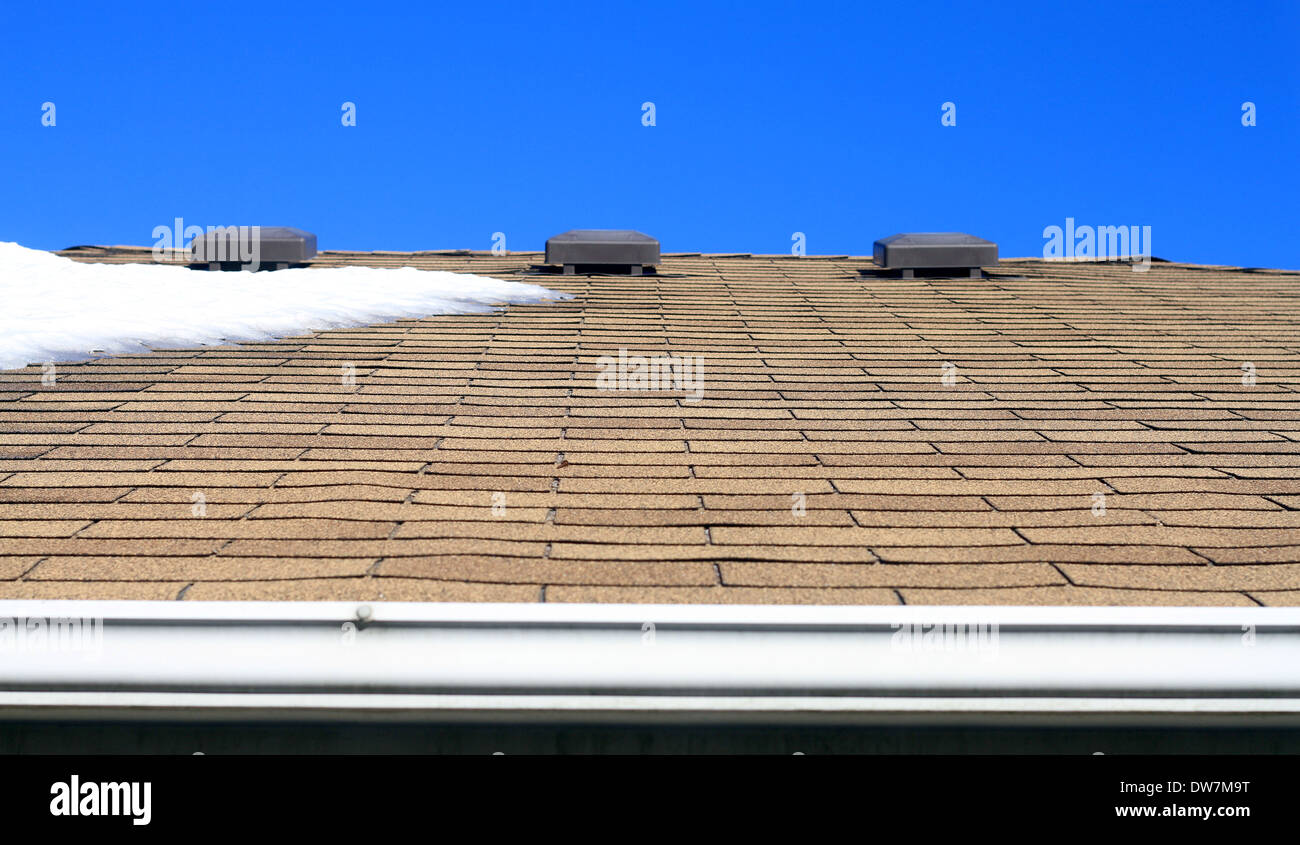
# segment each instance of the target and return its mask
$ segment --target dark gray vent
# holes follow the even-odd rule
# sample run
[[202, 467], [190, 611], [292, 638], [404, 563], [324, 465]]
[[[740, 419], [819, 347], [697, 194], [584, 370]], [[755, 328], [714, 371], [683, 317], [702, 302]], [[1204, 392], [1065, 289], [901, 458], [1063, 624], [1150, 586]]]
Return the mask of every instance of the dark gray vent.
[[659, 241], [640, 232], [631, 230], [572, 230], [546, 240], [546, 260], [547, 265], [561, 265], [565, 274], [580, 272], [626, 272], [640, 276], [645, 268], [660, 264], [660, 246]]
[[965, 233], [901, 233], [874, 242], [874, 263], [882, 268], [901, 271], [902, 278], [913, 278], [917, 270], [968, 270], [971, 277], [981, 277], [981, 267], [998, 265], [997, 244]]
[[290, 227], [229, 226], [215, 229], [193, 239], [190, 248], [191, 265], [213, 269], [283, 269], [308, 262], [317, 252], [317, 240], [314, 234]]

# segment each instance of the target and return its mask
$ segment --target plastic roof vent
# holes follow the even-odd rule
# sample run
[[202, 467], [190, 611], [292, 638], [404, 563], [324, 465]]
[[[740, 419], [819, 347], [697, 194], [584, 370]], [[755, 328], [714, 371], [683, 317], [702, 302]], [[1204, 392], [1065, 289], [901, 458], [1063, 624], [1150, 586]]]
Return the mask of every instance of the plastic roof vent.
[[882, 268], [901, 271], [904, 278], [912, 278], [917, 270], [943, 270], [968, 269], [972, 277], [980, 277], [980, 267], [998, 265], [997, 244], [965, 233], [901, 233], [876, 241], [874, 245], [874, 263]]
[[231, 226], [215, 229], [193, 239], [190, 248], [191, 264], [212, 269], [283, 269], [308, 262], [317, 252], [317, 240], [314, 234], [290, 227]]
[[547, 239], [545, 262], [549, 265], [561, 265], [565, 274], [579, 272], [627, 272], [633, 275], [641, 275], [645, 267], [652, 267], [660, 263], [660, 241], [638, 231], [628, 230], [572, 230]]

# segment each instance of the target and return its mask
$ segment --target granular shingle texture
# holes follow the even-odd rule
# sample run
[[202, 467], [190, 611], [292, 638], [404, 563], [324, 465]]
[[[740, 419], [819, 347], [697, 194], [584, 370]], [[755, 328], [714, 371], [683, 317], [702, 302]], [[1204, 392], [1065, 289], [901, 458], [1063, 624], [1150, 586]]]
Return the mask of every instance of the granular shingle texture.
[[[570, 301], [324, 332], [277, 341], [123, 356], [58, 366], [54, 385], [42, 384], [42, 366], [0, 373], [0, 598], [308, 599], [886, 604], [1293, 605], [1300, 603], [1300, 273], [1156, 263], [1144, 274], [1123, 265], [1006, 260], [985, 279], [874, 279], [869, 258], [666, 254], [657, 276], [537, 276], [540, 254], [323, 252], [313, 265], [417, 266], [537, 282], [577, 295]], [[700, 399], [666, 372], [655, 390], [616, 389], [621, 349], [627, 386], [638, 388], [636, 358], [671, 355], [703, 366]], [[147, 248], [79, 248], [63, 254], [89, 261], [149, 261]]]

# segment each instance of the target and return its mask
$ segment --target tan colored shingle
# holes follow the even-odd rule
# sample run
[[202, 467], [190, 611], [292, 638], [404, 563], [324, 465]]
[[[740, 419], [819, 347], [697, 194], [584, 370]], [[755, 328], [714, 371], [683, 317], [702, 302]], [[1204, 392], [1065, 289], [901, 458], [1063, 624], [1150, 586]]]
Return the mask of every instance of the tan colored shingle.
[[547, 589], [546, 602], [681, 604], [794, 604], [826, 605], [841, 604], [864, 605], [894, 605], [899, 603], [894, 591], [883, 589], [822, 589], [795, 587], [767, 588], [727, 587], [633, 587], [558, 586]]
[[[0, 597], [118, 598], [927, 604], [1288, 604], [1300, 586], [1300, 352], [1295, 274], [1158, 263], [1140, 277], [1109, 265], [1010, 259], [983, 279], [882, 279], [861, 275], [868, 259], [669, 255], [657, 277], [533, 276], [536, 253], [325, 253], [316, 262], [470, 271], [551, 285], [577, 298], [479, 315], [442, 315], [234, 346], [171, 350], [61, 365], [58, 385], [42, 386], [40, 367], [0, 373]], [[597, 357], [619, 352], [703, 356], [706, 388], [699, 402], [678, 391], [607, 391], [596, 387]], [[148, 250], [80, 248], [72, 257], [108, 261], [148, 260]], [[1256, 364], [1257, 383], [1241, 384], [1243, 361]], [[355, 386], [337, 379], [343, 363], [356, 367]], [[956, 365], [957, 384], [942, 383], [944, 363]]]

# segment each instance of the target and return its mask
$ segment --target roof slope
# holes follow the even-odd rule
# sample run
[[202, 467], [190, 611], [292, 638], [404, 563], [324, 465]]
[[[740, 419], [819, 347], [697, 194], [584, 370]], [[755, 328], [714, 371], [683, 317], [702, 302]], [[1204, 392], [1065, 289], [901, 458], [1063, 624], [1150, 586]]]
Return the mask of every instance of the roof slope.
[[[57, 366], [57, 383], [43, 387], [40, 366], [0, 375], [0, 598], [304, 599], [678, 602], [1297, 605], [1300, 597], [1300, 274], [1158, 263], [1142, 274], [1120, 265], [1006, 261], [985, 280], [870, 279], [868, 258], [667, 255], [658, 275], [634, 277], [533, 276], [539, 253], [321, 253], [314, 264], [413, 265], [537, 282], [578, 295], [572, 302], [510, 307], [498, 314], [436, 317], [261, 343], [117, 357]], [[597, 388], [598, 357], [628, 353], [701, 356], [705, 391], [697, 403], [681, 390], [628, 391]], [[63, 253], [83, 260], [148, 261], [148, 249], [80, 248]]]

